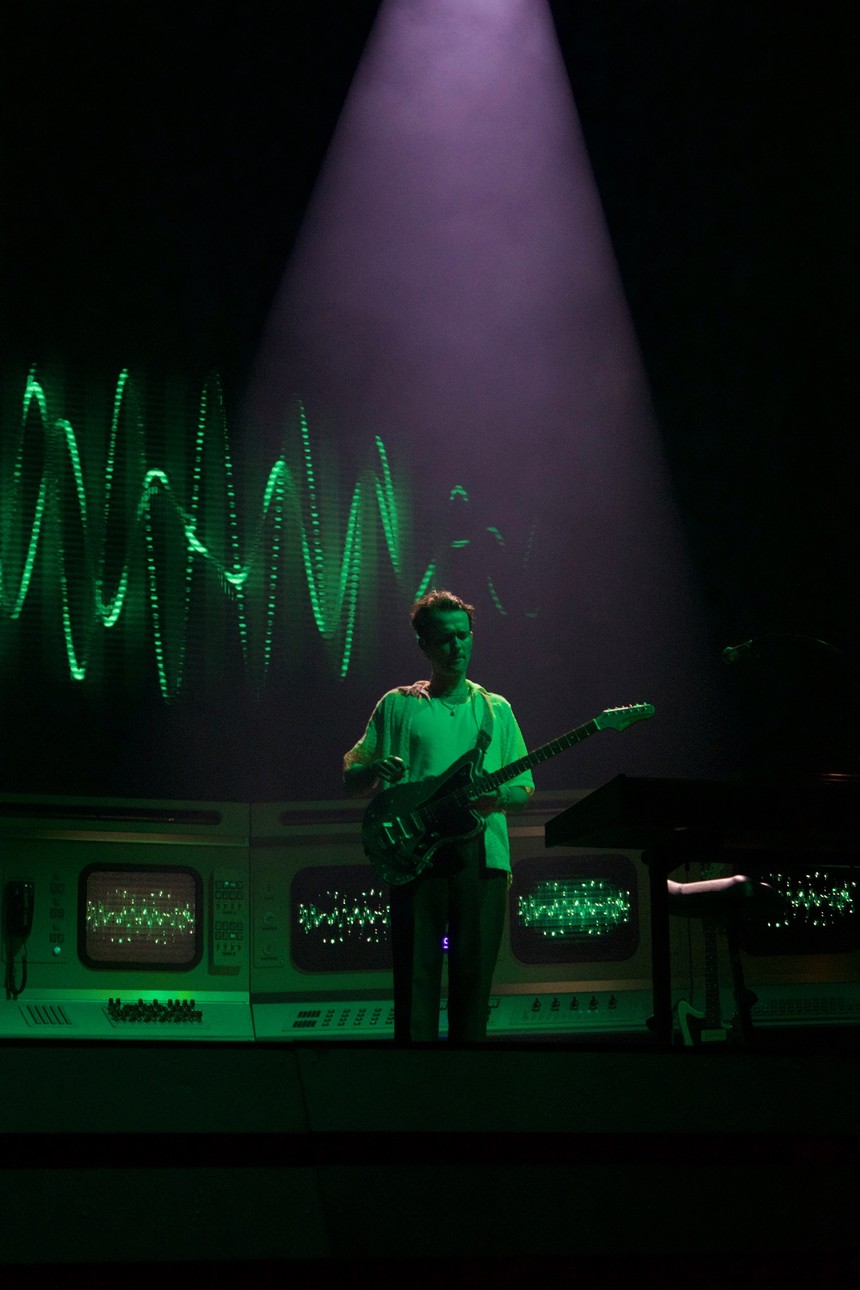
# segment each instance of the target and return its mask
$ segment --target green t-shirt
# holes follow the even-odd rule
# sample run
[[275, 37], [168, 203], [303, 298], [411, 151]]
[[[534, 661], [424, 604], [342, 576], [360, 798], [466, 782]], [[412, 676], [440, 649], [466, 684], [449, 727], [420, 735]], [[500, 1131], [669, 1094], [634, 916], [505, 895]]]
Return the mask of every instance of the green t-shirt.
[[[386, 693], [377, 704], [362, 738], [344, 757], [344, 769], [356, 764], [367, 764], [386, 756], [399, 756], [406, 765], [403, 783], [435, 778], [444, 773], [464, 753], [476, 747], [482, 726], [491, 734], [482, 765], [483, 771], [495, 771], [526, 756], [527, 749], [510, 704], [503, 696], [492, 693], [469, 681], [469, 699], [463, 704], [451, 705], [430, 696], [428, 681], [421, 681], [409, 686], [399, 687]], [[488, 867], [510, 870], [510, 851], [506, 819], [502, 812], [494, 812], [488, 817], [485, 838], [486, 863]], [[534, 783], [531, 773], [527, 771], [507, 782], [534, 792]]]

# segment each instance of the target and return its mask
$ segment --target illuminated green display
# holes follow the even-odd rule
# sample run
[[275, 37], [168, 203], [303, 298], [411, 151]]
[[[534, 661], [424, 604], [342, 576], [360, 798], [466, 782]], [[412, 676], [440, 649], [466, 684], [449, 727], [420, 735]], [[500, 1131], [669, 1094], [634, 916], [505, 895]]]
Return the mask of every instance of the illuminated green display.
[[768, 875], [767, 880], [783, 897], [785, 911], [767, 921], [771, 928], [794, 928], [798, 927], [819, 928], [841, 927], [848, 921], [857, 922], [857, 881], [835, 876], [831, 873], [815, 871], [808, 873], [786, 874], [776, 873]]
[[323, 944], [335, 945], [354, 940], [367, 944], [383, 944], [388, 941], [390, 920], [388, 901], [382, 889], [371, 888], [366, 891], [346, 891], [335, 887], [321, 892], [318, 902], [299, 902], [296, 913], [298, 925], [306, 935], [319, 937]]
[[293, 878], [290, 897], [291, 955], [294, 963], [301, 970], [312, 973], [322, 971], [391, 970], [390, 905], [384, 889], [376, 884], [372, 871], [367, 865], [322, 866], [301, 869]]
[[740, 925], [740, 947], [753, 955], [811, 955], [853, 953], [860, 949], [860, 919], [858, 915], [858, 882], [837, 869], [823, 867], [805, 870], [769, 871], [762, 878], [777, 893], [776, 910], [759, 919], [747, 919]]
[[[217, 376], [210, 377], [195, 402], [182, 391], [171, 391], [161, 418], [145, 413], [141, 387], [126, 370], [119, 375], [104, 425], [91, 423], [100, 413], [83, 412], [83, 431], [58, 412], [61, 393], [32, 371], [26, 381], [20, 419], [14, 434], [4, 433], [5, 454], [0, 492], [0, 627], [21, 626], [27, 613], [41, 643], [43, 622], [59, 622], [67, 677], [81, 683], [97, 672], [105, 638], [132, 624], [137, 649], [142, 629], [151, 635], [159, 689], [165, 701], [176, 699], [187, 680], [193, 614], [224, 620], [249, 684], [262, 690], [277, 653], [297, 647], [297, 636], [306, 625], [324, 641], [337, 676], [347, 676], [360, 634], [357, 615], [387, 579], [405, 604], [431, 586], [447, 553], [470, 543], [456, 528], [447, 542], [432, 541], [433, 557], [412, 564], [411, 513], [403, 483], [396, 481], [384, 442], [375, 435], [371, 460], [350, 489], [341, 489], [337, 467], [329, 457], [320, 472], [304, 407], [296, 400], [280, 453], [271, 463], [243, 464], [256, 475], [239, 486], [229, 444], [222, 392]], [[490, 554], [509, 561], [502, 533], [492, 524], [481, 531]], [[465, 490], [457, 484], [448, 495], [448, 525], [469, 501]], [[492, 569], [483, 574], [495, 610], [507, 615]]]
[[518, 919], [523, 929], [549, 939], [574, 940], [591, 937], [599, 937], [629, 922], [632, 911], [630, 894], [617, 885], [598, 878], [590, 877], [541, 881], [526, 895], [517, 898]]
[[140, 967], [186, 968], [199, 961], [202, 950], [198, 929], [202, 895], [199, 876], [193, 870], [140, 870], [133, 867], [93, 866], [82, 874], [82, 938], [79, 947], [83, 960], [91, 966], [123, 968]]
[[92, 936], [103, 935], [113, 945], [120, 947], [132, 943], [136, 945], [145, 940], [155, 945], [166, 945], [194, 934], [194, 912], [193, 907], [176, 905], [172, 892], [161, 890], [139, 893], [124, 890], [116, 892], [116, 902], [109, 905], [101, 901], [88, 902], [86, 917], [88, 934]]

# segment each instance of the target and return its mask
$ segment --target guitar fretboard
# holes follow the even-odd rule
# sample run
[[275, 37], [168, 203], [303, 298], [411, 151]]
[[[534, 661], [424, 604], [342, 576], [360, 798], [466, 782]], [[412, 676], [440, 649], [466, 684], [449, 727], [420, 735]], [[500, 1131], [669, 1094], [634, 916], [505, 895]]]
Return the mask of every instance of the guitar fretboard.
[[562, 752], [600, 730], [596, 718], [528, 753], [523, 757], [498, 770], [485, 773], [442, 798], [435, 799], [420, 810], [420, 815], [431, 821], [439, 810], [452, 806], [464, 806], [494, 790], [506, 782]]

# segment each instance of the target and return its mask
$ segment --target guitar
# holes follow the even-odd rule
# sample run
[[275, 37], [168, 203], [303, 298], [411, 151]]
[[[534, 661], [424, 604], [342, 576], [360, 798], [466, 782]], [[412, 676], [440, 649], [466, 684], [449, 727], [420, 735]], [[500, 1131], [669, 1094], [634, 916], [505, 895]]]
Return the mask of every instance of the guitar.
[[[687, 1000], [679, 1000], [676, 1006], [676, 1014], [680, 1043], [687, 1047], [696, 1047], [707, 1043], [726, 1042], [732, 1035], [733, 1023], [726, 1024], [723, 1018], [720, 989], [719, 952], [720, 937], [725, 931], [725, 924], [715, 917], [702, 919], [703, 950], [705, 985], [705, 1005], [703, 1011], [695, 1008]], [[716, 866], [709, 861], [701, 864], [701, 879], [708, 880], [715, 876]]]
[[486, 818], [471, 808], [471, 803], [489, 794], [506, 782], [601, 730], [610, 729], [622, 731], [639, 721], [653, 716], [655, 709], [650, 703], [607, 709], [597, 717], [498, 770], [477, 775], [477, 767], [481, 754], [477, 748], [465, 753], [441, 776], [391, 787], [379, 793], [366, 808], [362, 825], [362, 840], [365, 852], [381, 878], [392, 885], [402, 885], [418, 877], [431, 863], [437, 850], [447, 843], [472, 839], [486, 828]]
[[685, 999], [676, 1004], [676, 1015], [682, 1046], [692, 1047], [711, 1042], [725, 1042], [729, 1037], [729, 1029], [724, 1023], [722, 1016], [719, 981], [718, 942], [721, 926], [716, 920], [703, 920], [703, 929], [705, 980], [705, 1006], [704, 1011], [694, 1009]]

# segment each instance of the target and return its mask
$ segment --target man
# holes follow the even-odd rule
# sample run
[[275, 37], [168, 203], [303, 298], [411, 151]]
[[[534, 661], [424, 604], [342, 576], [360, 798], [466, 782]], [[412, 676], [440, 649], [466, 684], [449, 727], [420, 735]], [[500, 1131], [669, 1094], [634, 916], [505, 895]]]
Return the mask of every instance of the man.
[[[448, 940], [448, 1039], [456, 1045], [485, 1040], [490, 990], [503, 929], [511, 854], [504, 812], [524, 808], [535, 786], [527, 771], [470, 805], [485, 821], [485, 828], [472, 839], [445, 841], [434, 853], [430, 865], [415, 878], [391, 886], [391, 918], [395, 1005], [395, 1040], [403, 1044], [437, 1041], [445, 936]], [[429, 781], [443, 775], [459, 757], [477, 747], [483, 751], [478, 773], [495, 771], [523, 757], [527, 750], [509, 702], [466, 678], [473, 647], [474, 608], [449, 591], [435, 590], [418, 599], [410, 615], [420, 648], [430, 663], [431, 678], [389, 691], [378, 701], [363, 737], [344, 757], [344, 786], [349, 795], [366, 795], [378, 787]]]

